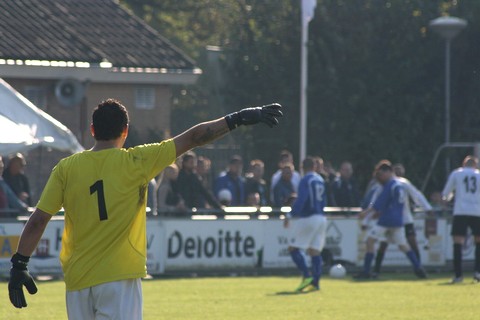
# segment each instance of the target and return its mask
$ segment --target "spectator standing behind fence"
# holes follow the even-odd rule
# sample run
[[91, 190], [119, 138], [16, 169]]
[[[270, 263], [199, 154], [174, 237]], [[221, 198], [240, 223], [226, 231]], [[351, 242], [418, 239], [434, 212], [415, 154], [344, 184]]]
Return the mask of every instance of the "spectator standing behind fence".
[[480, 172], [478, 169], [478, 159], [472, 156], [468, 156], [464, 159], [462, 167], [451, 172], [442, 192], [443, 200], [450, 201], [454, 196], [453, 218], [451, 232], [453, 239], [453, 263], [455, 275], [451, 282], [454, 283], [463, 283], [462, 252], [467, 234], [467, 229], [470, 228], [475, 240], [475, 255], [474, 274], [473, 278], [474, 282], [480, 282]]
[[176, 189], [176, 182], [178, 178], [179, 172], [178, 166], [176, 164], [172, 164], [164, 169], [160, 176], [158, 180], [157, 199], [158, 211], [163, 214], [174, 213], [178, 213], [185, 212], [187, 208], [183, 199]]
[[237, 155], [233, 155], [229, 161], [227, 170], [224, 174], [216, 178], [214, 185], [214, 193], [218, 200], [220, 190], [227, 189], [231, 192], [232, 198], [230, 202], [230, 206], [241, 206], [245, 205], [245, 181], [242, 175], [243, 165], [243, 161], [241, 157]]
[[148, 182], [183, 153], [195, 147], [209, 143], [225, 135], [239, 126], [265, 122], [271, 127], [278, 123], [277, 117], [282, 115], [278, 104], [241, 110], [221, 118], [198, 124], [171, 139], [156, 143], [137, 146], [127, 149], [123, 148], [129, 129], [129, 120], [126, 108], [117, 100], [109, 99], [97, 105], [93, 112], [90, 130], [96, 142], [92, 149], [78, 153], [61, 160], [53, 169], [36, 208], [25, 225], [18, 243], [17, 251], [11, 259], [12, 264], [8, 288], [10, 301], [17, 308], [27, 307], [23, 286], [32, 294], [37, 293], [37, 287], [26, 267], [51, 218], [63, 207], [65, 218], [60, 257], [66, 288], [67, 313], [69, 319], [142, 319], [143, 302], [141, 284], [141, 278], [146, 276], [147, 245], [146, 240], [146, 191]]
[[210, 190], [212, 189], [211, 172], [211, 160], [208, 158], [204, 156], [198, 156], [197, 161], [196, 171], [197, 175], [205, 189]]
[[291, 179], [294, 169], [293, 164], [289, 163], [284, 163], [284, 164], [281, 170], [281, 175], [279, 181], [275, 185], [273, 191], [273, 206], [276, 207], [291, 206], [292, 202], [296, 196], [296, 192], [292, 183]]
[[18, 153], [10, 157], [6, 167], [3, 173], [3, 177], [6, 183], [7, 183], [17, 196], [17, 197], [29, 206], [33, 205], [32, 204], [29, 181], [27, 177], [24, 172], [24, 169], [26, 165], [26, 161], [24, 157], [21, 153]]
[[204, 188], [196, 172], [197, 161], [197, 157], [195, 153], [190, 151], [183, 155], [181, 168], [178, 175], [177, 181], [173, 184], [177, 191], [185, 202], [186, 207], [191, 208], [203, 209], [207, 208], [207, 204], [212, 208], [218, 209], [222, 208], [220, 204], [206, 188]]
[[340, 164], [339, 174], [331, 184], [332, 200], [333, 202], [331, 206], [348, 208], [355, 207], [359, 207], [361, 202], [360, 194], [357, 182], [353, 176], [354, 171], [351, 162], [345, 161]]
[[26, 213], [28, 208], [26, 204], [17, 197], [13, 191], [5, 181], [2, 177], [2, 174], [4, 169], [4, 165], [2, 157], [0, 155], [0, 217], [14, 217], [21, 213]]
[[[302, 273], [303, 278], [299, 286], [297, 287], [296, 292], [309, 291], [315, 291], [319, 290], [319, 283], [322, 271], [322, 261], [321, 252], [325, 244], [326, 237], [327, 221], [324, 213], [325, 201], [325, 188], [323, 178], [315, 172], [315, 163], [313, 157], [308, 157], [303, 160], [302, 164], [304, 175], [300, 182], [298, 193], [298, 197], [293, 204], [291, 211], [286, 215], [283, 226], [287, 229], [290, 225], [290, 219], [292, 218], [292, 225], [288, 250], [294, 263]], [[311, 271], [309, 270], [302, 251], [305, 251], [311, 258]]]
[[295, 164], [294, 166], [293, 156], [291, 152], [287, 150], [282, 150], [279, 156], [279, 160], [277, 164], [279, 169], [272, 175], [270, 183], [270, 199], [273, 203], [273, 189], [276, 184], [280, 179], [282, 173], [282, 169], [285, 163], [289, 163], [293, 165], [293, 171], [291, 179], [292, 184], [295, 192], [297, 192], [298, 187], [301, 177], [300, 173], [295, 170]]
[[252, 203], [256, 203], [256, 199], [258, 194], [258, 204], [256, 205], [264, 206], [268, 205], [268, 198], [267, 182], [263, 179], [264, 173], [264, 161], [257, 159], [251, 160], [248, 172], [246, 175], [246, 180], [245, 189], [246, 199], [251, 198], [248, 202]]
[[260, 202], [260, 196], [258, 192], [254, 192], [247, 194], [246, 205], [247, 206], [258, 207], [262, 206]]

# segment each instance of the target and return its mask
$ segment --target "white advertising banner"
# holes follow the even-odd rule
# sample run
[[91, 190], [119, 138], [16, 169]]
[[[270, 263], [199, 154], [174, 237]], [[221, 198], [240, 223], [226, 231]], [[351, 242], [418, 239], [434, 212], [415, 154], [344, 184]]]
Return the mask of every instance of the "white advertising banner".
[[61, 243], [64, 226], [64, 221], [63, 220], [51, 220], [48, 224], [42, 237], [36, 249], [30, 258], [29, 267], [30, 272], [34, 274], [61, 274], [62, 271], [59, 259], [61, 247]]
[[332, 261], [342, 260], [351, 263], [355, 263], [358, 252], [358, 241], [359, 225], [357, 219], [333, 217], [329, 217], [328, 222], [326, 244], [324, 250], [328, 250], [331, 255]]
[[[357, 250], [358, 240], [357, 242], [358, 227], [357, 220], [341, 218], [328, 218], [328, 222], [326, 238], [326, 244], [324, 250], [328, 250], [331, 261], [343, 260], [353, 264], [357, 261]], [[263, 245], [263, 267], [270, 268], [295, 267], [288, 252], [288, 248], [291, 236], [288, 229], [283, 228], [283, 220], [269, 220], [263, 222], [264, 226]]]
[[262, 255], [261, 265], [266, 268], [282, 268], [286, 267], [290, 268], [295, 266], [289, 254], [288, 249], [290, 238], [289, 232], [283, 226], [283, 220], [274, 219], [261, 222], [263, 226], [262, 247], [261, 249]]
[[[172, 270], [193, 270], [213, 268], [247, 267], [282, 268], [295, 267], [287, 250], [290, 236], [288, 230], [283, 228], [283, 220], [276, 219], [264, 220], [253, 219], [249, 220], [206, 220], [162, 219], [154, 218], [147, 220], [147, 269], [150, 274], [159, 274]], [[324, 256], [334, 261], [341, 261], [362, 266], [365, 252], [365, 231], [362, 231], [357, 218], [328, 217], [328, 223]], [[445, 219], [420, 219], [415, 221], [416, 235], [420, 250], [422, 263], [426, 266], [445, 266], [447, 260], [452, 260], [452, 242], [449, 233], [451, 227]], [[29, 268], [33, 274], [61, 274], [59, 259], [63, 229], [63, 217], [54, 217], [48, 225], [29, 263]], [[23, 222], [7, 221], [0, 224], [0, 274], [8, 275], [10, 267], [10, 258], [16, 249], [23, 226]], [[389, 245], [383, 264], [389, 266], [406, 266], [410, 263], [403, 253], [394, 245]], [[464, 247], [464, 261], [473, 260], [474, 256], [473, 236], [469, 236]]]
[[[36, 249], [32, 255], [29, 264], [29, 269], [33, 274], [44, 275], [44, 274], [53, 275], [62, 273], [59, 257], [61, 248], [61, 242], [64, 225], [63, 217], [54, 217], [48, 224]], [[163, 226], [159, 220], [147, 220], [147, 269], [150, 274], [159, 274], [163, 273], [165, 269], [165, 265], [164, 234]], [[22, 222], [14, 222], [10, 223], [0, 223], [0, 243], [2, 250], [0, 257], [0, 274], [8, 274], [11, 266], [10, 259], [16, 249], [18, 243], [19, 237], [24, 225]]]
[[147, 220], [147, 272], [152, 275], [160, 274], [164, 272], [165, 268], [166, 254], [164, 243], [165, 231], [163, 225], [160, 220], [154, 219], [156, 220]]
[[11, 265], [10, 261], [11, 257], [15, 252], [18, 244], [20, 234], [23, 228], [23, 224], [18, 222], [6, 222], [4, 223], [0, 222], [0, 275], [4, 276], [9, 274]]
[[[446, 253], [445, 248], [448, 238], [446, 230], [447, 230], [446, 220], [442, 219], [417, 219], [414, 223], [417, 241], [421, 257], [421, 261], [424, 266], [441, 266], [446, 264]], [[388, 266], [406, 266], [410, 265], [410, 262], [404, 253], [395, 245], [389, 244], [383, 261], [383, 265]], [[364, 230], [359, 232], [358, 256], [357, 265], [362, 265], [365, 253], [366, 247], [365, 241], [367, 236], [368, 230]], [[375, 247], [378, 248], [378, 242]]]
[[171, 220], [164, 220], [165, 239], [164, 248], [166, 248], [166, 270], [183, 269], [194, 269], [210, 267], [252, 267], [257, 265], [263, 240], [263, 230], [261, 222], [256, 220], [238, 221], [219, 220], [209, 221]]

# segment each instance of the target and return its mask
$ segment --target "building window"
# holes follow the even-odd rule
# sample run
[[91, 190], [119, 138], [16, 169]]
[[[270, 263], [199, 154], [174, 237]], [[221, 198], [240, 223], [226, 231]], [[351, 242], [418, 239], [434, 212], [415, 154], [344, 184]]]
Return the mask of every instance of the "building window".
[[155, 105], [155, 88], [151, 86], [144, 86], [140, 87], [135, 88], [135, 107], [139, 109], [150, 110], [154, 109]]
[[41, 109], [45, 109], [47, 105], [46, 91], [45, 88], [38, 86], [27, 86], [25, 87], [24, 88], [24, 96], [31, 102], [36, 106]]

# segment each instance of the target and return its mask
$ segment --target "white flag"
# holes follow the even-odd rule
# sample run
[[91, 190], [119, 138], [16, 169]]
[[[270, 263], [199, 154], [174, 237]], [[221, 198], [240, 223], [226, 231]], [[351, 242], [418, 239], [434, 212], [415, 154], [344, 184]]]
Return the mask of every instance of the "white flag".
[[302, 5], [301, 11], [302, 9], [302, 23], [307, 26], [309, 22], [313, 19], [315, 10], [317, 4], [317, 0], [300, 0], [302, 1], [301, 5]]

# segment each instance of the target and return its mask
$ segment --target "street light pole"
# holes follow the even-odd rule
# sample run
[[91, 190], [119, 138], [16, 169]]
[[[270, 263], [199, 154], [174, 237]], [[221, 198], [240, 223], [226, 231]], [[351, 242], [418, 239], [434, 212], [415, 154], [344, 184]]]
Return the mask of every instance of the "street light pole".
[[446, 38], [445, 47], [445, 143], [450, 143], [450, 56], [451, 40]]
[[[444, 16], [431, 20], [429, 24], [430, 28], [441, 36], [446, 40], [445, 47], [445, 142], [446, 144], [450, 143], [450, 136], [451, 138], [450, 129], [450, 60], [451, 42], [460, 32], [463, 29], [467, 26], [467, 21], [456, 17]], [[449, 159], [447, 157], [446, 162], [446, 174], [450, 171]]]

